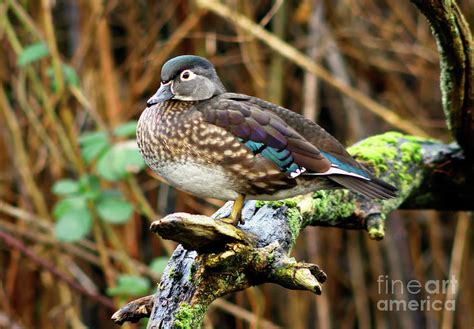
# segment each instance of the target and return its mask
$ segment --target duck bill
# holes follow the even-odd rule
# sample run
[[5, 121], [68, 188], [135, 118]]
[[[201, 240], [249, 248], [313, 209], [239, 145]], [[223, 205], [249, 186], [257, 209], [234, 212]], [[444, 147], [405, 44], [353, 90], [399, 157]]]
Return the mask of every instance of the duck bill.
[[157, 104], [157, 103], [166, 101], [173, 98], [174, 96], [171, 89], [171, 81], [165, 84], [162, 83], [160, 87], [157, 91], [147, 102], [147, 106], [151, 106]]

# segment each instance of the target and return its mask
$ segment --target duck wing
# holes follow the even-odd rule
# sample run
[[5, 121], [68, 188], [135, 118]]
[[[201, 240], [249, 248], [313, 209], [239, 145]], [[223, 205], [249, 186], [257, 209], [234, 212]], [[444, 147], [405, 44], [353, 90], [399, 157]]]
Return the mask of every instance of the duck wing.
[[241, 94], [225, 93], [199, 104], [197, 108], [203, 115], [205, 121], [222, 128], [233, 134], [242, 144], [253, 152], [255, 156], [260, 155], [264, 159], [271, 162], [290, 177], [295, 178], [300, 175], [309, 176], [324, 176], [341, 186], [373, 198], [387, 199], [395, 196], [396, 188], [373, 176], [359, 163], [349, 155], [345, 149], [336, 139], [315, 123], [292, 111], [257, 98]]

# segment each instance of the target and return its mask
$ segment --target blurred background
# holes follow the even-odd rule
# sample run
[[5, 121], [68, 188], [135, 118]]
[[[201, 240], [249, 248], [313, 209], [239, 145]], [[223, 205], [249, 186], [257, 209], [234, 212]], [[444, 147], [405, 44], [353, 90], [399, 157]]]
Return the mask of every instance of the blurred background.
[[[110, 315], [127, 301], [153, 293], [167, 260], [176, 245], [148, 232], [150, 221], [172, 212], [181, 211], [210, 215], [222, 205], [222, 201], [199, 199], [169, 187], [145, 167], [135, 145], [135, 124], [147, 100], [159, 87], [160, 66], [171, 56], [194, 53], [211, 59], [228, 90], [257, 96], [282, 105], [319, 123], [346, 145], [388, 130], [402, 130], [405, 123], [410, 123], [428, 135], [449, 143], [451, 138], [445, 124], [439, 88], [439, 57], [428, 23], [409, 1], [381, 0], [223, 1], [231, 10], [242, 13], [325, 68], [331, 77], [363, 93], [351, 97], [284, 57], [229, 20], [199, 8], [193, 1], [0, 0], [0, 328], [113, 328]], [[204, 319], [207, 328], [472, 328], [474, 320], [473, 246], [473, 232], [468, 214], [427, 211], [396, 211], [390, 215], [384, 241], [373, 241], [363, 232], [309, 226], [300, 237], [292, 254], [298, 259], [318, 264], [328, 275], [321, 297], [268, 284], [237, 293], [215, 302]], [[388, 280], [417, 281], [443, 280], [455, 275], [458, 287], [451, 292], [421, 290], [419, 294], [381, 289], [377, 280], [381, 275]], [[389, 311], [381, 309], [380, 300], [449, 300], [455, 298], [455, 312], [444, 307], [410, 311]], [[362, 95], [400, 116], [399, 124], [390, 124], [360, 104]], [[471, 26], [474, 20], [473, 1], [459, 0], [459, 4]], [[126, 328], [143, 328], [145, 321]]]

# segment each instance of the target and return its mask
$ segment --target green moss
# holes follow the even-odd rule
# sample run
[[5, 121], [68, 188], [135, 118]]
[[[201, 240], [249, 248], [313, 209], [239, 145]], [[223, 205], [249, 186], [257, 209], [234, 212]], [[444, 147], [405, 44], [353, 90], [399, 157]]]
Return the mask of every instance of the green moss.
[[260, 208], [264, 206], [265, 205], [267, 205], [275, 209], [283, 206], [287, 206], [289, 208], [293, 208], [297, 206], [297, 201], [291, 198], [289, 199], [280, 200], [272, 201], [262, 201], [260, 200], [256, 201], [256, 208]]
[[289, 278], [293, 278], [295, 274], [295, 269], [287, 265], [287, 266], [283, 265], [278, 266], [274, 271], [274, 276], [278, 278], [282, 281], [288, 281]]
[[[422, 163], [423, 159], [422, 148], [419, 143], [426, 140], [411, 136], [404, 136], [403, 140], [406, 140], [399, 145], [401, 163], [395, 163], [394, 168], [394, 172], [398, 175], [397, 184], [401, 194], [409, 194], [409, 187], [412, 186], [413, 182], [417, 177], [409, 172], [409, 169], [415, 165]], [[415, 171], [419, 174], [421, 171]]]
[[376, 175], [377, 175], [388, 170], [386, 163], [387, 159], [395, 159], [398, 154], [397, 146], [399, 139], [404, 137], [403, 134], [396, 132], [387, 132], [386, 134], [370, 137], [356, 144], [348, 149], [349, 153], [360, 161], [364, 162], [368, 165], [372, 167]]
[[288, 224], [292, 235], [292, 244], [293, 246], [296, 241], [296, 240], [299, 235], [301, 228], [302, 224], [302, 220], [301, 215], [299, 209], [297, 209], [295, 204], [295, 206], [291, 208], [289, 207], [287, 210], [286, 215], [288, 220]]
[[[348, 149], [349, 153], [373, 171], [376, 176], [382, 176], [384, 180], [397, 186], [401, 197], [383, 201], [383, 208], [390, 211], [398, 207], [404, 195], [408, 195], [415, 180], [421, 177], [420, 170], [413, 170], [417, 174], [411, 174], [411, 168], [423, 162], [422, 143], [436, 142], [434, 140], [407, 135], [397, 132], [387, 132], [387, 133], [370, 137], [353, 146]], [[287, 215], [293, 238], [296, 239], [301, 227], [311, 223], [313, 217], [319, 221], [323, 219], [330, 225], [352, 215], [356, 207], [349, 197], [346, 189], [336, 191], [318, 191], [314, 193], [312, 199], [304, 199], [304, 206], [298, 197], [280, 201], [257, 201], [257, 207], [268, 205], [275, 208], [286, 205], [288, 209]], [[369, 234], [375, 239], [383, 237], [383, 224], [369, 228]]]
[[381, 240], [384, 238], [385, 230], [385, 222], [386, 216], [383, 214], [378, 214], [380, 215], [370, 216], [367, 221], [367, 228], [368, 234], [370, 239], [377, 240]]
[[314, 212], [313, 216], [319, 220], [323, 218], [328, 222], [340, 220], [340, 218], [344, 218], [348, 217], [352, 215], [355, 209], [355, 204], [346, 200], [348, 200], [347, 195], [349, 192], [346, 190], [339, 190], [337, 191], [331, 191], [330, 193], [327, 191], [318, 191], [313, 194], [313, 206]]
[[176, 276], [176, 271], [174, 267], [173, 266], [169, 268], [168, 273], [169, 278], [172, 278]]
[[275, 256], [273, 252], [272, 252], [269, 254], [268, 255], [267, 259], [268, 263], [272, 264], [274, 262], [275, 258]]
[[413, 175], [412, 175], [405, 173], [399, 173], [399, 177], [402, 182], [406, 184], [410, 184], [413, 180], [414, 179]]
[[196, 263], [193, 263], [191, 266], [191, 268], [188, 275], [188, 280], [189, 282], [193, 282], [194, 278], [194, 274], [197, 272], [198, 266]]
[[412, 183], [415, 177], [408, 172], [411, 166], [421, 163], [423, 160], [422, 148], [420, 143], [424, 143], [434, 141], [429, 139], [421, 138], [414, 136], [406, 135], [396, 132], [389, 132], [382, 135], [373, 136], [366, 139], [350, 148], [349, 151], [357, 160], [364, 163], [373, 169], [375, 175], [378, 176], [389, 169], [391, 172], [388, 176], [397, 186], [402, 194], [407, 193], [409, 187]]
[[440, 143], [440, 141], [432, 138], [424, 138], [411, 135], [402, 135], [403, 139], [414, 142], [419, 143]]
[[385, 234], [384, 229], [381, 229], [377, 227], [369, 227], [368, 230], [368, 234], [370, 239], [379, 241], [383, 239]]
[[298, 203], [297, 202], [296, 200], [292, 199], [286, 199], [285, 198], [284, 203], [287, 207], [292, 208], [296, 207]]
[[418, 163], [422, 161], [423, 160], [421, 152], [421, 145], [416, 142], [409, 141], [402, 143], [400, 146], [400, 150], [402, 154], [402, 162], [407, 163], [414, 163], [412, 162]]
[[200, 305], [191, 305], [185, 302], [181, 302], [175, 317], [174, 327], [182, 329], [189, 329], [200, 328], [206, 311], [207, 307]]
[[373, 168], [376, 175], [387, 170], [388, 168], [386, 164], [387, 160], [393, 160], [400, 156], [403, 163], [409, 163], [418, 162], [422, 161], [421, 147], [420, 142], [432, 141], [414, 136], [406, 135], [396, 132], [389, 132], [384, 134], [370, 137], [353, 146], [348, 149], [349, 153], [355, 157], [360, 161], [364, 162]]

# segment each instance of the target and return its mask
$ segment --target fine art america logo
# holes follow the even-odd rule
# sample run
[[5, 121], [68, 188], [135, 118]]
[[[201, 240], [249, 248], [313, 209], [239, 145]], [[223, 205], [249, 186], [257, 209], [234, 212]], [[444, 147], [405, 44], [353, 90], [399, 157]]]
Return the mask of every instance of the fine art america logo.
[[448, 295], [455, 296], [456, 294], [458, 282], [453, 274], [450, 279], [443, 280], [430, 280], [423, 282], [416, 280], [411, 280], [407, 282], [400, 280], [392, 279], [387, 275], [380, 275], [377, 280], [378, 286], [378, 294], [386, 297], [377, 302], [377, 308], [382, 311], [437, 311], [446, 310], [455, 311], [455, 300], [446, 298]]

